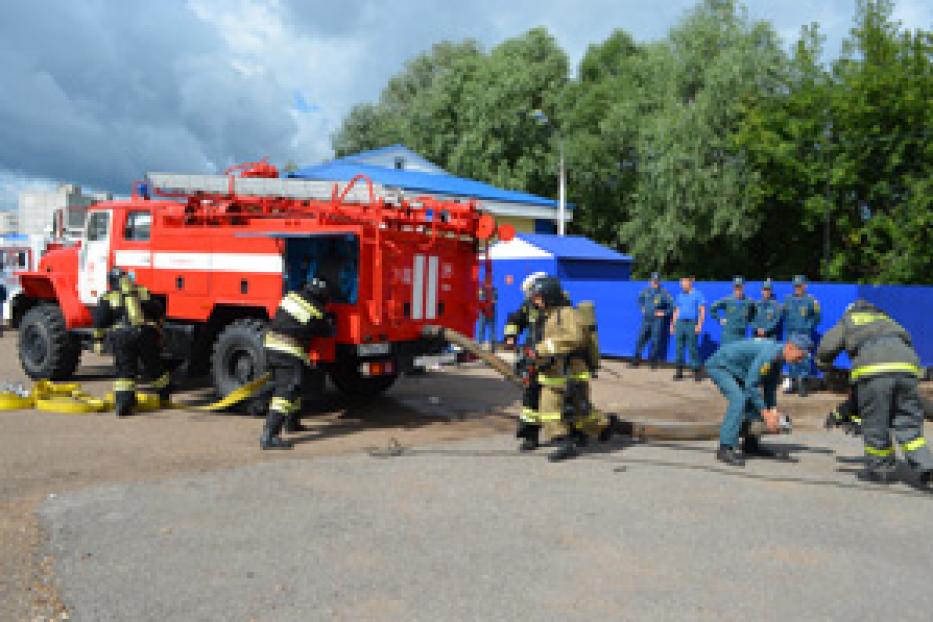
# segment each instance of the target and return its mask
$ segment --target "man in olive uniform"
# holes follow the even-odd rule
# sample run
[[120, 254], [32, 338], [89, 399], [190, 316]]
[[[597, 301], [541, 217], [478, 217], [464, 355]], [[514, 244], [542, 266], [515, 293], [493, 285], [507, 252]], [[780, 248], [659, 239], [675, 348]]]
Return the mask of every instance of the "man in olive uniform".
[[673, 380], [683, 380], [683, 370], [685, 363], [685, 349], [689, 348], [692, 366], [694, 371], [694, 380], [699, 382], [702, 378], [700, 368], [700, 362], [698, 346], [698, 340], [701, 333], [706, 311], [706, 300], [702, 293], [694, 289], [694, 277], [682, 277], [680, 280], [681, 292], [677, 294], [670, 332], [675, 337], [676, 349], [675, 363], [677, 368]]
[[522, 408], [516, 433], [517, 438], [523, 439], [520, 448], [525, 451], [536, 449], [539, 445], [540, 425], [535, 416], [538, 408], [541, 388], [532, 361], [525, 355], [532, 350], [540, 339], [540, 333], [543, 314], [531, 302], [531, 289], [536, 280], [548, 276], [543, 272], [536, 272], [526, 277], [522, 284], [523, 301], [519, 308], [508, 315], [504, 331], [504, 343], [507, 350], [515, 350], [518, 339], [522, 333], [526, 333], [522, 351], [516, 361], [519, 372], [524, 384]]
[[852, 364], [850, 382], [854, 385], [864, 444], [866, 467], [859, 475], [860, 479], [885, 483], [893, 479], [895, 468], [895, 452], [889, 429], [893, 428], [895, 437], [906, 459], [924, 484], [929, 484], [933, 473], [933, 459], [923, 433], [924, 412], [918, 389], [918, 380], [922, 375], [919, 359], [906, 330], [876, 306], [864, 300], [857, 300], [846, 311], [840, 321], [825, 334], [816, 354], [817, 364], [826, 370], [839, 353], [845, 350]]
[[[820, 305], [817, 300], [806, 292], [807, 280], [803, 275], [798, 275], [793, 278], [794, 293], [785, 298], [783, 317], [785, 332], [789, 340], [794, 335], [802, 334], [812, 339], [815, 330], [821, 319]], [[796, 389], [801, 397], [807, 396], [808, 392], [807, 381], [810, 370], [810, 359], [806, 358], [801, 362], [787, 366], [791, 382], [787, 392], [792, 392]]]
[[300, 416], [301, 401], [300, 394], [305, 364], [309, 364], [308, 348], [312, 337], [332, 335], [332, 327], [325, 313], [325, 307], [329, 299], [328, 285], [320, 279], [312, 278], [298, 291], [289, 291], [280, 303], [264, 337], [264, 347], [267, 364], [272, 375], [273, 392], [260, 442], [261, 449], [291, 449], [293, 444], [280, 438], [283, 425], [287, 420], [289, 432], [301, 431]]
[[589, 340], [584, 323], [570, 304], [557, 278], [548, 276], [537, 279], [531, 287], [531, 302], [544, 316], [540, 340], [530, 353], [539, 372], [538, 380], [541, 387], [539, 404], [533, 418], [549, 437], [557, 441], [558, 449], [547, 458], [552, 461], [560, 461], [577, 455], [576, 445], [586, 443], [590, 435], [596, 435], [601, 440], [607, 440], [612, 431], [611, 421], [591, 405], [589, 388], [590, 366], [586, 358]]
[[754, 315], [754, 305], [744, 294], [744, 280], [740, 275], [733, 278], [733, 294], [714, 302], [710, 308], [711, 317], [721, 324], [721, 337], [720, 348], [732, 342], [746, 338], [748, 326]]
[[646, 344], [650, 338], [651, 346], [649, 355], [652, 369], [657, 369], [660, 356], [662, 339], [667, 339], [667, 331], [664, 330], [667, 317], [671, 313], [673, 305], [673, 297], [661, 286], [658, 272], [653, 272], [651, 276], [650, 285], [640, 292], [638, 298], [639, 307], [642, 315], [642, 320], [636, 344], [635, 354], [630, 366], [638, 367], [641, 360], [641, 354]]
[[779, 340], [779, 330], [782, 317], [782, 306], [773, 296], [773, 281], [769, 278], [763, 283], [761, 300], [754, 303], [754, 310], [752, 326], [753, 337]]
[[[775, 452], [761, 446], [758, 437], [748, 432], [748, 423], [756, 419], [764, 420], [770, 429], [776, 429], [779, 417], [776, 407], [776, 394], [782, 366], [785, 362], [792, 363], [803, 360], [812, 344], [807, 336], [796, 334], [785, 344], [766, 339], [742, 339], [723, 346], [706, 361], [707, 373], [728, 401], [728, 407], [720, 431], [720, 445], [716, 455], [717, 460], [733, 466], [744, 466], [745, 456], [754, 455], [774, 458]], [[737, 450], [738, 442], [745, 429], [741, 455]]]
[[162, 403], [168, 403], [171, 395], [170, 374], [165, 370], [161, 355], [161, 324], [165, 314], [162, 304], [153, 299], [145, 287], [135, 284], [131, 276], [119, 268], [113, 268], [108, 275], [108, 290], [100, 299], [93, 313], [93, 329], [94, 351], [102, 354], [104, 340], [108, 333], [113, 350], [116, 375], [113, 386], [116, 416], [123, 417], [131, 415], [136, 404], [136, 381], [141, 361], [143, 375], [157, 392]]

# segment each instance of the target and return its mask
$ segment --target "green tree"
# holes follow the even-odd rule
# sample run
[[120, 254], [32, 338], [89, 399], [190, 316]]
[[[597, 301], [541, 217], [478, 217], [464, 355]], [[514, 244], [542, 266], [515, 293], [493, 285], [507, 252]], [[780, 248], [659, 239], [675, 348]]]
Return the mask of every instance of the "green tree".
[[843, 56], [833, 64], [833, 87], [830, 102], [835, 145], [832, 173], [833, 207], [832, 211], [833, 251], [829, 271], [832, 278], [869, 282], [913, 281], [933, 282], [933, 246], [931, 237], [930, 180], [933, 169], [933, 147], [930, 130], [933, 119], [933, 41], [929, 32], [903, 30], [891, 17], [893, 5], [889, 0], [859, 0], [855, 25], [843, 48]]

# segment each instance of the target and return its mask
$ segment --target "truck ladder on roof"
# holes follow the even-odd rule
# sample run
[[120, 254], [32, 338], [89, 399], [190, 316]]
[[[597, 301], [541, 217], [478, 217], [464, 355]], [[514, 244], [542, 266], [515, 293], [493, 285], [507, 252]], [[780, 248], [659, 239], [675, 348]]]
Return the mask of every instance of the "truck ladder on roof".
[[[150, 186], [162, 192], [186, 195], [192, 195], [198, 193], [226, 195], [230, 194], [232, 178], [233, 184], [233, 194], [243, 196], [268, 197], [328, 201], [333, 198], [336, 184], [338, 196], [343, 193], [349, 182], [339, 182], [283, 178], [233, 177], [226, 175], [208, 175], [161, 173], [149, 173], [146, 178]], [[355, 183], [344, 199], [344, 203], [370, 203], [370, 197], [368, 183]], [[385, 189], [380, 184], [372, 184], [374, 197], [386, 197]]]

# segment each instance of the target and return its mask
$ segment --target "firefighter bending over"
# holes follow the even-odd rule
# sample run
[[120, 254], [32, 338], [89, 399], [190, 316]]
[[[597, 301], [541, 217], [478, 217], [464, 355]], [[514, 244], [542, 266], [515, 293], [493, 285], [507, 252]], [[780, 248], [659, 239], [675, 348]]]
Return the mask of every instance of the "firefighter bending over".
[[611, 421], [593, 407], [590, 401], [589, 379], [598, 362], [595, 358], [595, 318], [585, 318], [582, 310], [571, 306], [556, 277], [545, 276], [537, 279], [531, 287], [530, 298], [533, 305], [543, 316], [540, 339], [533, 348], [528, 348], [528, 354], [538, 371], [538, 381], [541, 387], [538, 408], [530, 417], [534, 435], [531, 442], [537, 444], [537, 431], [543, 428], [545, 435], [557, 441], [558, 449], [548, 457], [552, 462], [574, 457], [577, 453], [576, 445], [585, 445], [590, 435], [597, 435], [601, 441], [607, 440], [612, 430]]
[[120, 417], [131, 415], [136, 404], [136, 381], [141, 361], [143, 376], [157, 392], [163, 406], [169, 404], [171, 391], [169, 372], [165, 369], [161, 356], [162, 345], [161, 324], [166, 313], [161, 303], [153, 299], [145, 287], [135, 284], [132, 276], [119, 268], [114, 268], [108, 275], [108, 291], [101, 297], [94, 313], [94, 351], [102, 354], [104, 337], [109, 332], [115, 363], [114, 395], [116, 415]]
[[323, 311], [329, 299], [327, 284], [322, 280], [314, 278], [304, 284], [301, 290], [288, 292], [280, 303], [264, 339], [264, 347], [267, 364], [272, 375], [273, 392], [260, 442], [261, 449], [290, 449], [293, 444], [280, 438], [281, 431], [287, 420], [287, 431], [294, 432], [301, 431], [300, 416], [301, 401], [300, 393], [305, 365], [309, 364], [308, 348], [311, 337], [331, 335], [332, 328]]
[[891, 438], [891, 428], [908, 464], [912, 467], [921, 483], [928, 486], [933, 480], [933, 458], [923, 434], [924, 411], [918, 389], [919, 379], [923, 374], [917, 354], [907, 331], [875, 305], [860, 299], [849, 305], [842, 318], [823, 336], [815, 358], [820, 369], [828, 369], [838, 354], [845, 350], [852, 364], [850, 381], [855, 389], [856, 409], [860, 416], [865, 455], [865, 467], [858, 475], [859, 479], [887, 484], [895, 478], [895, 448]]

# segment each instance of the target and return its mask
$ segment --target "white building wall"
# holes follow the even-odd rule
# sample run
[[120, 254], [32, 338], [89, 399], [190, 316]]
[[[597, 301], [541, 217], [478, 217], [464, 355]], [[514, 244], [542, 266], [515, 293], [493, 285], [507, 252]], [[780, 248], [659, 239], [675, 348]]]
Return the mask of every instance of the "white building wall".
[[83, 225], [85, 209], [95, 202], [95, 197], [83, 195], [80, 186], [72, 184], [61, 184], [56, 190], [34, 190], [21, 192], [18, 199], [18, 211], [17, 216], [19, 232], [26, 234], [43, 234], [51, 231], [55, 212], [60, 209], [65, 210], [66, 220], [66, 226], [70, 229], [80, 229]]
[[17, 213], [13, 211], [0, 211], [0, 234], [14, 233], [17, 232]]

